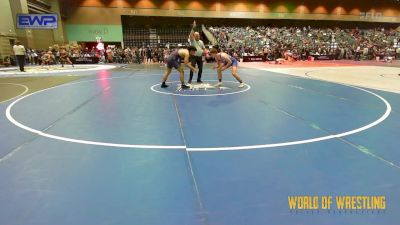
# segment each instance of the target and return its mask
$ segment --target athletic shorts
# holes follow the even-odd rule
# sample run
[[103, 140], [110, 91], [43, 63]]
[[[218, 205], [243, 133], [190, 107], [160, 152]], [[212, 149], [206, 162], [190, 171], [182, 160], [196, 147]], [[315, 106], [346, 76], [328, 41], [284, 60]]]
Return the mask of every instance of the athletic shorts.
[[181, 63], [179, 57], [178, 59], [174, 57], [168, 57], [167, 62], [167, 68], [171, 69], [173, 68], [178, 69], [180, 67]]
[[232, 59], [231, 58], [232, 62], [230, 66], [229, 67], [233, 66], [231, 67], [237, 67], [238, 66], [238, 62], [237, 59], [233, 58]]

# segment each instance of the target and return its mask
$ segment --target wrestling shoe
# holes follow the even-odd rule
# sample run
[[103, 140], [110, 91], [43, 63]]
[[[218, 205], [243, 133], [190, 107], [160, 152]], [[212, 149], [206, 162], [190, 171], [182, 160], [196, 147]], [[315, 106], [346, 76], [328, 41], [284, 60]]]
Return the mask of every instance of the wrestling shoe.
[[189, 89], [191, 87], [184, 84], [182, 84], [181, 87], [183, 89]]
[[220, 87], [224, 84], [221, 82], [219, 82], [213, 85], [215, 87]]

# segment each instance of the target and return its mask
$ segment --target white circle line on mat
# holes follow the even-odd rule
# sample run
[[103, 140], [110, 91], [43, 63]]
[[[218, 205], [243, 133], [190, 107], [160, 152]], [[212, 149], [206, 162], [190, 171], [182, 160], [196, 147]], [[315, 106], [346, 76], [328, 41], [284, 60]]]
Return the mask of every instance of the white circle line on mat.
[[[18, 103], [18, 102], [35, 94], [63, 86], [67, 86], [82, 83], [96, 81], [105, 79], [97, 79], [91, 80], [70, 83], [50, 88], [26, 95], [16, 100], [9, 105], [6, 110], [6, 116], [9, 121], [20, 128], [44, 137], [74, 143], [90, 145], [125, 148], [150, 149], [185, 149], [188, 151], [219, 151], [242, 150], [269, 148], [298, 145], [312, 143], [336, 138], [340, 138], [367, 130], [383, 122], [390, 114], [392, 109], [391, 106], [387, 100], [377, 94], [359, 87], [344, 85], [353, 88], [366, 92], [380, 99], [386, 106], [386, 110], [384, 114], [376, 120], [364, 126], [348, 131], [337, 134], [330, 135], [314, 138], [296, 141], [257, 145], [237, 146], [206, 147], [197, 148], [193, 148], [182, 145], [177, 146], [163, 145], [145, 145], [125, 144], [102, 142], [93, 141], [70, 138], [50, 134], [34, 129], [23, 124], [14, 119], [11, 113], [12, 107]], [[104, 78], [107, 79], [117, 79], [115, 78]], [[116, 77], [120, 79], [125, 77]]]
[[19, 97], [24, 95], [25, 94], [29, 91], [29, 88], [25, 85], [14, 83], [0, 83], [1, 84], [11, 85], [23, 87], [24, 89], [25, 90], [18, 95], [6, 100], [0, 101], [0, 104], [11, 100]]
[[[116, 66], [112, 65], [94, 65], [88, 64], [90, 65], [75, 65], [76, 68], [82, 67], [85, 69], [75, 69], [71, 68], [71, 69], [60, 70], [56, 70], [36, 71], [29, 71], [25, 72], [13, 71], [7, 71], [11, 69], [0, 69], [0, 77], [4, 75], [20, 75], [24, 76], [28, 75], [53, 74], [69, 73], [74, 72], [84, 72], [93, 71], [104, 70], [108, 70], [116, 68]], [[26, 67], [26, 69], [32, 68], [36, 68], [34, 67]]]
[[[250, 85], [249, 85], [245, 83], [243, 84], [247, 87], [238, 91], [225, 93], [207, 94], [202, 95], [198, 94], [184, 94], [168, 92], [164, 92], [156, 90], [155, 89], [156, 86], [160, 86], [161, 84], [160, 82], [159, 84], [152, 85], [150, 89], [154, 92], [166, 95], [182, 96], [187, 97], [203, 97], [220, 96], [224, 96], [229, 95], [236, 94], [240, 93], [245, 92], [251, 89]], [[229, 81], [225, 81], [223, 82], [230, 83], [237, 83], [239, 82]], [[206, 81], [215, 81], [216, 83], [216, 80], [203, 80]], [[175, 82], [170, 82], [173, 83], [179, 83], [179, 81], [173, 81]]]

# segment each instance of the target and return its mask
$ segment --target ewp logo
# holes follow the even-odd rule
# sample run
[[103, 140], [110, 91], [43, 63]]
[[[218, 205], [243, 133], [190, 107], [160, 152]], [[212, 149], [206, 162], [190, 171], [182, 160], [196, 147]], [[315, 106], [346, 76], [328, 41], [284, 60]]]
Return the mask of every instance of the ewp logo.
[[22, 29], [57, 29], [57, 25], [58, 19], [57, 14], [17, 14], [17, 28]]

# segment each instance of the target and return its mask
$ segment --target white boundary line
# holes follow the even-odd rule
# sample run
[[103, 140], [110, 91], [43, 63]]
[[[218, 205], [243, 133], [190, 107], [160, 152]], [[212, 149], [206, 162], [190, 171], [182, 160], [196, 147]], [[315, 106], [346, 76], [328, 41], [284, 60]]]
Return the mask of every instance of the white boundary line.
[[[16, 71], [10, 72], [3, 72], [8, 70], [10, 69], [0, 69], [0, 77], [6, 75], [27, 75], [54, 74], [69, 73], [74, 72], [83, 72], [92, 71], [103, 70], [103, 69], [107, 70], [117, 68], [116, 66], [112, 65], [94, 65], [90, 64], [88, 65], [73, 65], [75, 66], [74, 68], [84, 67], [88, 67], [90, 68], [80, 69], [75, 69], [55, 70], [51, 70], [27, 72], [14, 72]], [[37, 67], [26, 67], [27, 68], [42, 68], [39, 66], [35, 66]], [[57, 67], [57, 66], [58, 65], [54, 66]]]
[[[358, 89], [373, 95], [377, 97], [385, 103], [386, 107], [386, 111], [380, 118], [373, 122], [369, 124], [359, 128], [338, 134], [325, 136], [317, 138], [307, 139], [298, 141], [269, 144], [261, 145], [242, 146], [234, 147], [225, 147], [203, 148], [187, 148], [188, 151], [211, 151], [234, 150], [247, 150], [252, 149], [269, 148], [296, 145], [311, 143], [316, 142], [337, 138], [341, 138], [349, 135], [358, 133], [364, 131], [377, 125], [384, 121], [390, 114], [392, 109], [388, 101], [382, 97], [370, 91], [358, 87], [352, 86], [348, 86], [350, 87]], [[349, 85], [344, 85], [347, 86]]]
[[44, 137], [64, 141], [75, 143], [101, 146], [114, 147], [127, 148], [150, 149], [186, 149], [188, 151], [214, 151], [237, 150], [243, 150], [268, 148], [297, 145], [316, 142], [337, 138], [339, 138], [364, 131], [377, 125], [384, 121], [390, 114], [392, 109], [388, 101], [379, 95], [365, 89], [348, 85], [343, 85], [360, 90], [373, 95], [383, 101], [386, 106], [386, 111], [380, 118], [373, 122], [362, 127], [342, 133], [309, 139], [296, 141], [269, 144], [257, 145], [241, 146], [219, 147], [193, 148], [187, 148], [187, 146], [172, 146], [150, 145], [145, 145], [123, 144], [102, 142], [90, 141], [78, 139], [68, 138], [50, 134], [34, 129], [22, 124], [13, 118], [11, 111], [12, 107], [19, 102], [24, 99], [35, 94], [63, 86], [67, 86], [75, 84], [95, 81], [100, 80], [122, 78], [127, 78], [125, 77], [118, 77], [112, 78], [99, 79], [77, 82], [62, 85], [42, 90], [22, 97], [16, 100], [9, 105], [6, 110], [6, 116], [9, 121], [20, 128]]
[[70, 138], [63, 137], [46, 133], [29, 127], [19, 122], [12, 117], [11, 112], [12, 107], [17, 103], [22, 100], [35, 94], [36, 94], [53, 89], [64, 86], [68, 86], [80, 83], [86, 83], [101, 80], [109, 80], [114, 79], [129, 78], [127, 77], [114, 77], [112, 78], [107, 78], [90, 80], [70, 83], [57, 86], [41, 90], [22, 97], [16, 100], [9, 105], [6, 110], [6, 116], [9, 121], [15, 125], [23, 129], [41, 136], [53, 139], [69, 142], [82, 144], [102, 146], [113, 147], [128, 148], [151, 149], [185, 149], [187, 146], [171, 146], [149, 145], [142, 145], [126, 144], [122, 144], [103, 142], [90, 141]]
[[[236, 94], [240, 93], [245, 92], [251, 89], [250, 85], [249, 85], [245, 83], [243, 84], [248, 88], [239, 91], [226, 93], [216, 94], [195, 95], [185, 94], [181, 94], [169, 92], [165, 92], [159, 91], [154, 89], [155, 87], [161, 85], [161, 83], [154, 85], [149, 88], [154, 92], [166, 95], [171, 95], [189, 97], [203, 97], [218, 96], [222, 96]], [[224, 81], [225, 83], [227, 82], [232, 83], [236, 83], [238, 82], [230, 81]], [[181, 81], [173, 81], [175, 82], [170, 82], [173, 83], [178, 83]], [[203, 80], [206, 81], [217, 81], [215, 80]]]
[[25, 90], [21, 93], [18, 95], [6, 100], [0, 101], [0, 104], [11, 100], [19, 97], [25, 94], [29, 91], [29, 88], [25, 85], [14, 83], [0, 83], [0, 84], [13, 85], [23, 87]]

